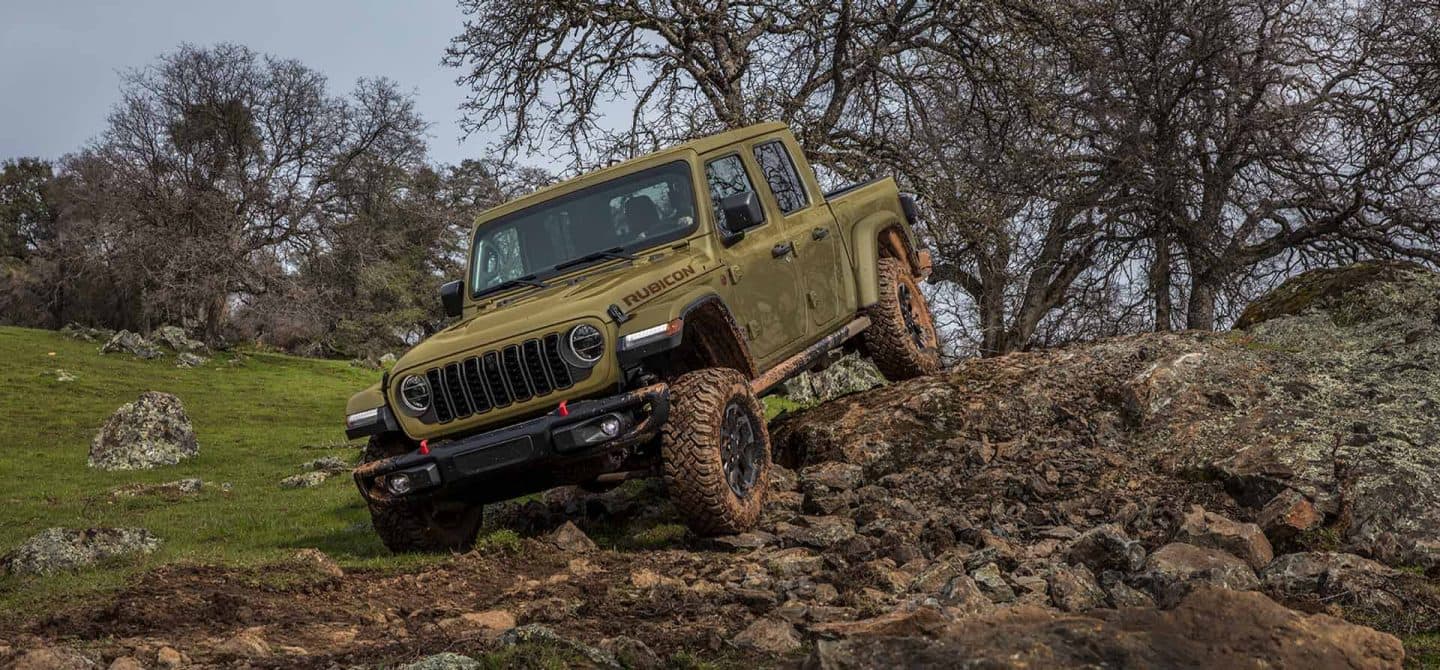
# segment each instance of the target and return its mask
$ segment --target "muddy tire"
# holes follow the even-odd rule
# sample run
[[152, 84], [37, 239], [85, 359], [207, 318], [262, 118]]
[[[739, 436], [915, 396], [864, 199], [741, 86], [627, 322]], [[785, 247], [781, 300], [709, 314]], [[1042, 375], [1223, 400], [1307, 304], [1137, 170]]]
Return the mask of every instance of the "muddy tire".
[[899, 381], [932, 374], [940, 370], [939, 341], [928, 306], [913, 276], [899, 260], [884, 258], [878, 260], [879, 302], [866, 309], [872, 323], [861, 336], [861, 352], [871, 359], [882, 374], [890, 381]]
[[[394, 553], [466, 551], [472, 547], [483, 518], [483, 506], [451, 502], [422, 501], [411, 503], [370, 504], [369, 509], [372, 519], [372, 525], [384, 545]], [[410, 445], [400, 440], [376, 436], [371, 438], [362, 456], [362, 462], [371, 462], [410, 451]]]
[[723, 368], [708, 368], [682, 375], [671, 386], [669, 419], [662, 432], [661, 445], [664, 477], [669, 495], [693, 531], [701, 535], [731, 534], [750, 530], [758, 520], [767, 488], [771, 459], [771, 449], [762, 406], [750, 389], [745, 377], [734, 370]]

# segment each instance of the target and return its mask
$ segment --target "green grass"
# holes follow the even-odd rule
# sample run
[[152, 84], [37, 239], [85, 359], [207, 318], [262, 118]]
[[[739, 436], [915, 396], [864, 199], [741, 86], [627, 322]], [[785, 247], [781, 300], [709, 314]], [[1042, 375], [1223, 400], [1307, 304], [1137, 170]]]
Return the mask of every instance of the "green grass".
[[784, 396], [778, 395], [771, 395], [763, 398], [763, 402], [765, 409], [765, 417], [767, 421], [772, 420], [784, 413], [793, 413], [807, 408], [810, 406], [793, 401]]
[[[390, 556], [368, 527], [368, 516], [348, 476], [338, 474], [315, 489], [279, 489], [278, 480], [299, 471], [300, 463], [329, 454], [355, 460], [359, 449], [345, 444], [342, 427], [344, 404], [350, 394], [376, 381], [378, 373], [335, 361], [310, 360], [269, 353], [247, 352], [241, 366], [227, 367], [228, 353], [216, 357], [200, 369], [176, 369], [173, 356], [145, 362], [124, 354], [98, 355], [98, 344], [72, 340], [48, 331], [0, 327], [0, 447], [0, 555], [46, 527], [137, 526], [147, 528], [164, 540], [159, 550], [143, 558], [45, 578], [0, 576], [0, 611], [18, 612], [65, 596], [118, 586], [138, 570], [175, 561], [252, 565], [280, 560], [302, 547], [316, 547], [348, 567], [384, 567], [408, 565], [435, 559]], [[149, 390], [171, 392], [181, 399], [194, 424], [200, 445], [199, 456], [175, 466], [132, 472], [106, 472], [86, 467], [89, 442], [114, 409]], [[106, 492], [124, 484], [169, 482], [184, 477], [201, 477], [207, 485], [200, 496], [168, 501], [152, 496], [109, 502]], [[75, 374], [75, 381], [57, 382], [53, 372], [58, 368]]]
[[1440, 633], [1431, 632], [1406, 636], [1402, 638], [1406, 653], [1406, 667], [1412, 668], [1435, 669], [1440, 669]]

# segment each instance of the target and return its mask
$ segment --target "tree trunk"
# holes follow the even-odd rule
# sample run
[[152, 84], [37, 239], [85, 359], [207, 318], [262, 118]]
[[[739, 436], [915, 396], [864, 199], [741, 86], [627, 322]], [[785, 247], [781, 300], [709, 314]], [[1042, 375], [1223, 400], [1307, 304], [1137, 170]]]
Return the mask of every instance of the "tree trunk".
[[1173, 304], [1171, 294], [1172, 279], [1171, 274], [1171, 251], [1168, 241], [1158, 236], [1155, 241], [1155, 256], [1149, 271], [1149, 287], [1154, 299], [1154, 318], [1153, 331], [1164, 332], [1172, 330]]
[[1215, 325], [1216, 297], [1216, 290], [1212, 281], [1203, 273], [1199, 273], [1192, 278], [1186, 318], [1186, 328], [1194, 330], [1214, 330]]

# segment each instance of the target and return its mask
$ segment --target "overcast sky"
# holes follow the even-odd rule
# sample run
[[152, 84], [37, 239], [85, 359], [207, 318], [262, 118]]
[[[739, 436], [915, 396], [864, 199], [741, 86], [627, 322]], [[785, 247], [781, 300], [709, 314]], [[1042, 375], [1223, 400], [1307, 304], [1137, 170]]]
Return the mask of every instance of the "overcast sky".
[[465, 92], [454, 84], [455, 70], [438, 65], [445, 45], [460, 29], [463, 17], [452, 0], [410, 0], [405, 2], [374, 0], [137, 0], [109, 2], [65, 0], [0, 0], [0, 159], [22, 156], [54, 158], [78, 148], [101, 132], [109, 108], [118, 99], [119, 71], [144, 65], [183, 42], [205, 45], [226, 41], [244, 44], [260, 52], [296, 59], [328, 76], [332, 93], [348, 92], [360, 76], [386, 76], [414, 93], [419, 113], [432, 124], [430, 146], [433, 161], [452, 163], [483, 154], [486, 138], [476, 136], [459, 145], [458, 108]]

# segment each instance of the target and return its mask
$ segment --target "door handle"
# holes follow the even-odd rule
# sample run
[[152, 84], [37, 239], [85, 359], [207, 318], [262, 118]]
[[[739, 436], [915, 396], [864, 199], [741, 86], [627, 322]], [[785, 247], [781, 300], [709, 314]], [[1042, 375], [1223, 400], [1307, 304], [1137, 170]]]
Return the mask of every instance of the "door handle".
[[817, 227], [812, 230], [812, 239], [817, 241], [825, 239], [830, 233], [830, 229], [823, 227]]
[[781, 258], [793, 252], [794, 248], [794, 242], [787, 242], [775, 245], [772, 249], [772, 256], [776, 258]]

